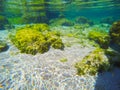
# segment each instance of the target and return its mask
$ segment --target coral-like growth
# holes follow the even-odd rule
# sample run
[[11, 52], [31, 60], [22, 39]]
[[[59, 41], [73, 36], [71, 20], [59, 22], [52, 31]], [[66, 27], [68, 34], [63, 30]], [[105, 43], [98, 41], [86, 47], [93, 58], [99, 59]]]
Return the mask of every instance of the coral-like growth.
[[18, 30], [15, 35], [11, 36], [10, 37], [13, 43], [20, 51], [24, 53], [33, 54], [33, 55], [37, 53], [43, 53], [49, 50], [50, 46], [51, 46], [56, 49], [62, 49], [64, 45], [63, 46], [62, 40], [61, 40], [59, 35], [56, 33], [52, 31], [49, 31], [47, 26], [45, 25], [47, 24], [34, 24], [32, 25], [28, 25]]
[[4, 25], [9, 23], [8, 22], [8, 21], [5, 17], [0, 15], [0, 29], [4, 29]]
[[93, 40], [97, 43], [98, 43], [100, 47], [105, 49], [108, 48], [110, 40], [109, 34], [108, 36], [107, 34], [100, 32], [95, 31], [91, 31], [90, 30], [89, 35], [88, 37], [92, 40]]
[[77, 74], [79, 75], [83, 75], [87, 74], [94, 75], [98, 73], [99, 72], [106, 71], [110, 69], [110, 65], [109, 61], [104, 55], [104, 50], [99, 48], [96, 49], [87, 56], [83, 58], [83, 60], [75, 64], [75, 66], [77, 69]]
[[117, 21], [116, 23], [115, 21], [110, 29], [110, 32], [111, 42], [116, 44], [120, 46], [120, 21]]

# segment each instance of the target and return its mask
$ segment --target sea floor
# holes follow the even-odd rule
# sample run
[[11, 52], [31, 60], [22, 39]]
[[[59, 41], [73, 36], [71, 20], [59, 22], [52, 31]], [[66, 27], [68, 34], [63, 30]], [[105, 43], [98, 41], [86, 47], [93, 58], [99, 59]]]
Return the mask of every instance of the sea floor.
[[[9, 48], [7, 51], [3, 52], [0, 53], [0, 90], [120, 90], [120, 69], [117, 68], [110, 72], [106, 72], [93, 76], [88, 75], [84, 76], [78, 76], [76, 70], [76, 69], [74, 66], [75, 63], [79, 61], [93, 50], [94, 50], [94, 47], [83, 47], [79, 44], [75, 44], [70, 47], [65, 47], [65, 49], [63, 50], [59, 50], [51, 48], [49, 51], [43, 54], [39, 54], [33, 55], [21, 53], [19, 51], [15, 46], [10, 43], [8, 38], [7, 37], [8, 31], [6, 30], [1, 30], [0, 33], [0, 39], [7, 40], [9, 47]], [[61, 59], [67, 59], [67, 61], [65, 62], [61, 62]], [[63, 38], [64, 42], [67, 38]], [[71, 39], [71, 40], [75, 41], [72, 39]]]

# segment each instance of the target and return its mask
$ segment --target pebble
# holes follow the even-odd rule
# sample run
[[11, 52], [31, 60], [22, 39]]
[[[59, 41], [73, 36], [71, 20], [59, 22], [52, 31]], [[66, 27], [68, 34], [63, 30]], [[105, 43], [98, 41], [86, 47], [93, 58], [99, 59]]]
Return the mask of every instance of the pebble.
[[53, 76], [49, 73], [45, 73], [42, 77], [43, 77], [43, 79], [47, 80], [51, 78]]
[[63, 73], [62, 75], [66, 77], [70, 77], [72, 76], [68, 73]]

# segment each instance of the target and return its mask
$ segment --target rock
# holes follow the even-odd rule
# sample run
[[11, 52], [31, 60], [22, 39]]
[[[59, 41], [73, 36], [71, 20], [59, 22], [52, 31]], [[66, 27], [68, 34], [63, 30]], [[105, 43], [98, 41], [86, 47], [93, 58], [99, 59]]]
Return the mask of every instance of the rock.
[[110, 34], [109, 34], [111, 38], [111, 43], [114, 44], [118, 44], [116, 45], [120, 46], [120, 20], [115, 22], [114, 22], [111, 27], [110, 30]]
[[66, 77], [70, 77], [72, 76], [68, 73], [63, 73], [62, 75]]
[[8, 45], [3, 41], [0, 40], [0, 52], [5, 51], [8, 49]]

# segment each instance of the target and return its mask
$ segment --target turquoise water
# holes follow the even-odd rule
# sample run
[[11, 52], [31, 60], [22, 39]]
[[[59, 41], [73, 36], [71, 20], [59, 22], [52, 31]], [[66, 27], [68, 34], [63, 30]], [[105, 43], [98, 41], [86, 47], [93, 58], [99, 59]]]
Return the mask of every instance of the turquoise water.
[[[120, 28], [120, 0], [0, 0], [0, 90], [120, 90]], [[79, 67], [75, 67], [77, 63], [79, 63]], [[86, 62], [80, 63], [85, 60], [87, 60]], [[84, 73], [86, 75], [80, 75]]]
[[120, 19], [120, 12], [119, 14], [120, 6], [120, 1], [118, 0], [51, 0], [44, 0], [40, 1], [32, 0], [16, 0], [18, 1], [10, 0], [5, 0], [7, 1], [1, 0], [1, 10], [0, 14], [6, 16], [12, 24], [11, 20], [15, 21], [15, 23], [18, 23], [18, 21], [14, 19], [19, 19], [19, 23], [23, 23], [22, 24], [25, 22], [20, 22], [20, 17], [27, 19], [33, 19], [31, 20], [26, 21], [26, 23], [43, 22], [49, 23], [49, 20], [53, 19], [51, 18], [56, 18], [61, 14], [63, 14], [66, 18], [73, 19], [79, 16], [84, 16], [93, 20], [99, 20], [99, 21], [103, 18], [109, 17], [113, 17], [114, 19], [115, 20]]

